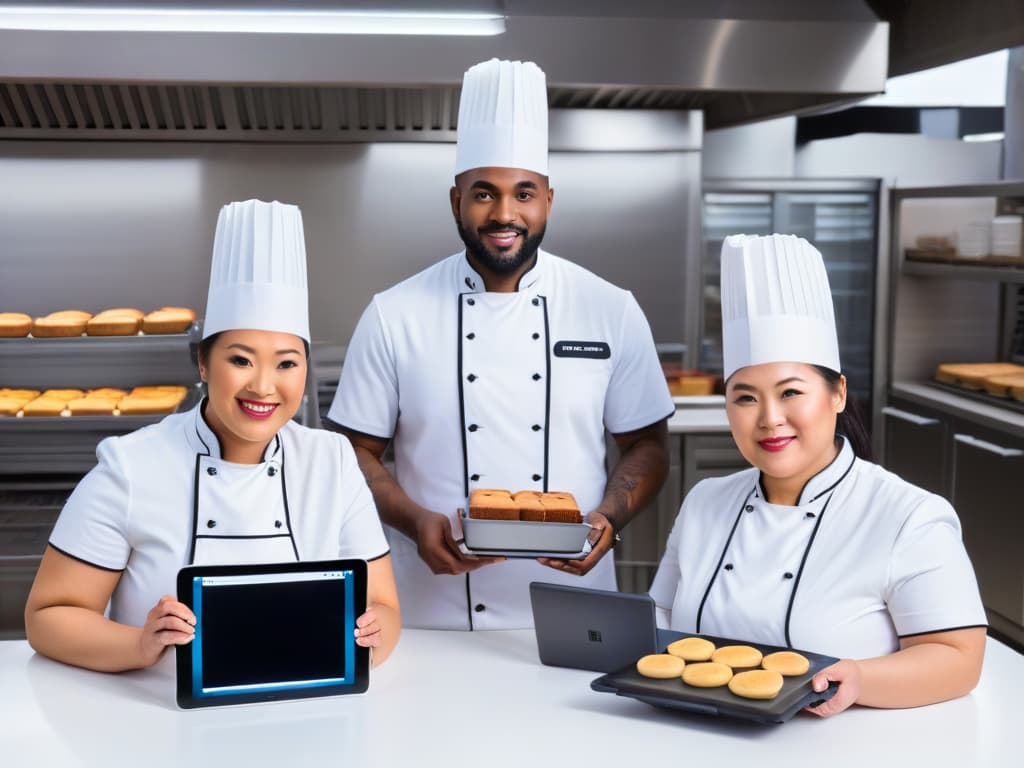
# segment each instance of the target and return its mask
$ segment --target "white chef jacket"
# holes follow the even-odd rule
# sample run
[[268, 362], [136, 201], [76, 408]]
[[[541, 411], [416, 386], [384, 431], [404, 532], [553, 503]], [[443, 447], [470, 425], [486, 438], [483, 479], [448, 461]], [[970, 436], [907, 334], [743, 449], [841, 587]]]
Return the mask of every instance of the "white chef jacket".
[[661, 615], [670, 610], [670, 629], [792, 647], [844, 658], [869, 658], [895, 652], [901, 637], [987, 625], [972, 565], [964, 548], [957, 514], [945, 499], [910, 484], [879, 466], [857, 458], [846, 439], [836, 460], [806, 483], [795, 507], [767, 503], [756, 468], [699, 482], [684, 500], [650, 591]]
[[[354, 332], [328, 419], [337, 425], [394, 442], [396, 480], [414, 502], [454, 520], [474, 487], [572, 492], [584, 514], [595, 509], [603, 498], [607, 478], [605, 432], [621, 433], [647, 427], [675, 411], [644, 315], [632, 295], [572, 263], [539, 250], [535, 265], [521, 277], [517, 293], [489, 293], [462, 251], [374, 297]], [[585, 578], [561, 573], [530, 560], [511, 560], [460, 576], [434, 575], [418, 555], [415, 542], [389, 528], [395, 573], [406, 626], [460, 629], [500, 629], [533, 627], [527, 584], [533, 580], [615, 589], [613, 558], [606, 555]]]
[[93, 566], [123, 573], [111, 598], [110, 619], [140, 627], [161, 596], [175, 593], [177, 570], [188, 564], [262, 563], [349, 558], [372, 560], [389, 553], [372, 498], [349, 442], [342, 436], [288, 422], [269, 443], [261, 463], [250, 465], [221, 460], [219, 441], [201, 414], [201, 405], [124, 436], [104, 439], [97, 448], [98, 464], [80, 482], [59, 515], [49, 543], [61, 552]]

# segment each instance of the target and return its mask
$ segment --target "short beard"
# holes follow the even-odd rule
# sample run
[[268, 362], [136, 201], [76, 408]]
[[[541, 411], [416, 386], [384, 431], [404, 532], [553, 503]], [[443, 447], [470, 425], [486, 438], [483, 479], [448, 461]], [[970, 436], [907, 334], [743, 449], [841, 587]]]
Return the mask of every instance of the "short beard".
[[[458, 232], [465, 245], [467, 254], [478, 264], [495, 275], [510, 275], [534, 259], [544, 237], [546, 229], [545, 223], [536, 234], [530, 236], [525, 228], [511, 226], [492, 227], [495, 231], [511, 229], [517, 231], [523, 240], [517, 252], [498, 255], [491, 253], [484, 244], [480, 235], [470, 233], [458, 222]], [[480, 232], [485, 232], [489, 230], [485, 228]]]

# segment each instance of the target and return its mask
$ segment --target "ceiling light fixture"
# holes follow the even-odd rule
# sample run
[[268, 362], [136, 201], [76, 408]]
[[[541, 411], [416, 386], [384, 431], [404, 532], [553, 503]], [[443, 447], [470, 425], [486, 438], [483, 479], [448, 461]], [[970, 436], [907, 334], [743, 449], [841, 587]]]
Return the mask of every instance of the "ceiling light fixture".
[[150, 7], [129, 8], [54, 6], [18, 6], [0, 5], [0, 29], [50, 31], [185, 32], [324, 34], [494, 36], [505, 32], [505, 19], [503, 15], [484, 13], [337, 11], [247, 9], [243, 10], [185, 9]]

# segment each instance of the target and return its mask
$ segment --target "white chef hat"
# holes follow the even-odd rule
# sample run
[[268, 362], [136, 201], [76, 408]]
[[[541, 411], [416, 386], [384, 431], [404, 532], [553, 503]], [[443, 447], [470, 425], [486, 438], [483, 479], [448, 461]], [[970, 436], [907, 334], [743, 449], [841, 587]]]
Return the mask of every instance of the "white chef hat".
[[474, 168], [489, 167], [519, 168], [548, 176], [548, 124], [546, 78], [544, 72], [533, 62], [508, 61], [495, 58], [471, 67], [464, 75], [459, 108], [455, 175]]
[[727, 380], [737, 369], [752, 365], [775, 362], [798, 362], [823, 366], [839, 372], [840, 364], [834, 312], [828, 279], [821, 254], [806, 240], [792, 235], [773, 234], [768, 236], [733, 235], [726, 238], [721, 250], [721, 291], [723, 335], [724, 376]]
[[203, 328], [203, 339], [225, 330], [248, 329], [290, 333], [310, 342], [305, 244], [301, 213], [297, 205], [249, 200], [225, 205], [219, 213], [214, 243], [208, 299]]

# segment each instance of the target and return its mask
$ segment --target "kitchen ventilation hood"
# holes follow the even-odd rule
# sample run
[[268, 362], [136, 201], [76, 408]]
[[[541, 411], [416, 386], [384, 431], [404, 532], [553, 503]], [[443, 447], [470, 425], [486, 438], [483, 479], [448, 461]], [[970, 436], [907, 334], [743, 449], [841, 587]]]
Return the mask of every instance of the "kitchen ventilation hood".
[[[552, 108], [627, 110], [702, 110], [706, 129], [838, 106], [883, 90], [887, 71], [888, 27], [857, 0], [822, 3], [800, 0], [779, 3], [636, 0], [627, 4], [598, 0], [505, 0], [505, 33], [491, 37], [340, 36], [297, 34], [4, 30], [0, 13], [0, 139], [114, 139], [290, 141], [451, 141], [454, 137], [462, 71], [491, 56], [536, 60], [546, 71]], [[437, 7], [408, 0], [402, 6]], [[305, 2], [320, 7], [346, 4]]]

